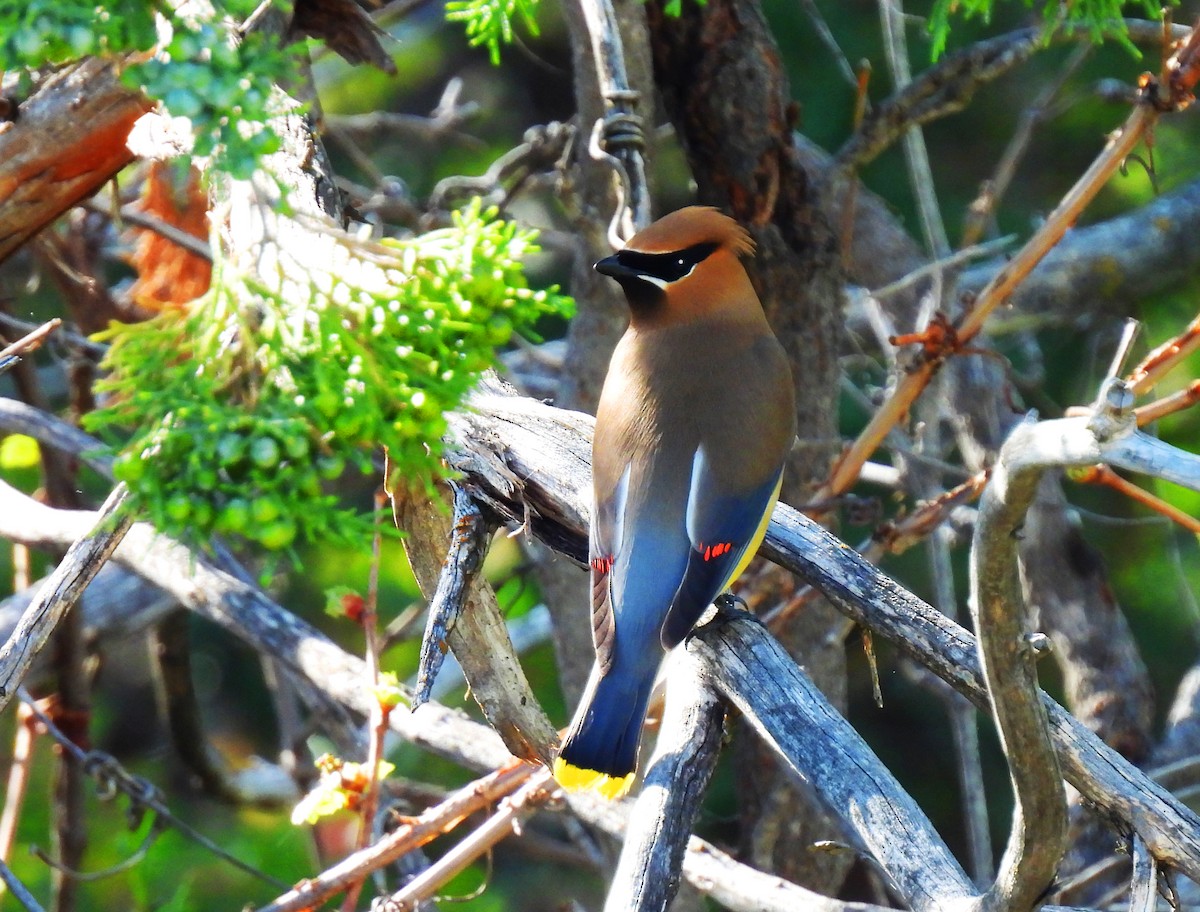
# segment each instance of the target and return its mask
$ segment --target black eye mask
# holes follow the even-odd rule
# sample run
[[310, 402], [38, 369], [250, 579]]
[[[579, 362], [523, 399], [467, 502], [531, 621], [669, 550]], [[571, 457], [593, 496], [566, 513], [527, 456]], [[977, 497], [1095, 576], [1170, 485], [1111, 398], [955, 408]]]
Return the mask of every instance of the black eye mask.
[[657, 254], [645, 253], [626, 249], [617, 253], [615, 257], [620, 266], [646, 280], [656, 284], [653, 280], [666, 284], [679, 280], [691, 273], [695, 266], [708, 257], [720, 245], [710, 242], [693, 245], [681, 251]]

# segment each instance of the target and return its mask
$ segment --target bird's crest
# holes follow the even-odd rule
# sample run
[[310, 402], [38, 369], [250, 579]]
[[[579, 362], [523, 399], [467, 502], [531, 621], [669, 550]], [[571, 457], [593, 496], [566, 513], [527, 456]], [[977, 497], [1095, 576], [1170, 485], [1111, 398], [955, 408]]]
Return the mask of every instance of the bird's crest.
[[668, 214], [634, 236], [626, 245], [624, 250], [653, 254], [670, 253], [701, 245], [712, 244], [726, 248], [738, 256], [748, 256], [754, 253], [755, 245], [747, 231], [735, 220], [712, 207], [692, 206]]

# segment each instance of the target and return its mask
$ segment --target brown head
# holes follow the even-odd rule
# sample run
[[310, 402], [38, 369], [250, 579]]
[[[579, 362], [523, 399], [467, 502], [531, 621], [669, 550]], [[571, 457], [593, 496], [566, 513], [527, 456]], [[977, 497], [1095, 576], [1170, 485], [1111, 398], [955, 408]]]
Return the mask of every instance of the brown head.
[[596, 270], [619, 281], [631, 306], [633, 322], [660, 324], [741, 313], [761, 320], [761, 306], [738, 257], [754, 254], [754, 244], [748, 233], [734, 220], [714, 208], [694, 206], [681, 209], [661, 218], [633, 237], [621, 251], [596, 263]]

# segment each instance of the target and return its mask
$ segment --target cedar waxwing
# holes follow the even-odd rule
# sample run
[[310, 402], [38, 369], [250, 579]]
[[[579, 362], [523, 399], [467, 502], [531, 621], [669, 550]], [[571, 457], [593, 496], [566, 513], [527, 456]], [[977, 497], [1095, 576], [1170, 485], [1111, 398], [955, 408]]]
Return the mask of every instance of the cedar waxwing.
[[633, 782], [641, 730], [653, 685], [666, 651], [681, 642], [711, 603], [741, 574], [761, 543], [778, 496], [784, 462], [795, 435], [793, 387], [786, 355], [769, 328], [760, 302], [738, 257], [753, 253], [753, 240], [734, 220], [711, 208], [689, 207], [666, 216], [633, 237], [621, 251], [596, 263], [596, 270], [619, 281], [631, 308], [631, 323], [613, 353], [598, 408], [593, 447], [594, 503], [590, 540], [593, 639], [597, 657], [582, 701], [553, 768], [557, 781], [569, 790], [591, 788], [612, 799], [625, 793]]

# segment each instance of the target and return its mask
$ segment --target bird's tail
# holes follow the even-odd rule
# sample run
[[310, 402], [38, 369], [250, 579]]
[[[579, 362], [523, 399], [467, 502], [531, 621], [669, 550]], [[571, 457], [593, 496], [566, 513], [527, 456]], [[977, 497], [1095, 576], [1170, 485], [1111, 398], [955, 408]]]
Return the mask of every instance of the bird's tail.
[[592, 790], [611, 800], [623, 796], [632, 785], [636, 768], [640, 736], [654, 682], [653, 673], [645, 680], [632, 679], [628, 674], [611, 673], [604, 675], [594, 668], [571, 728], [553, 765], [554, 778], [569, 791]]

